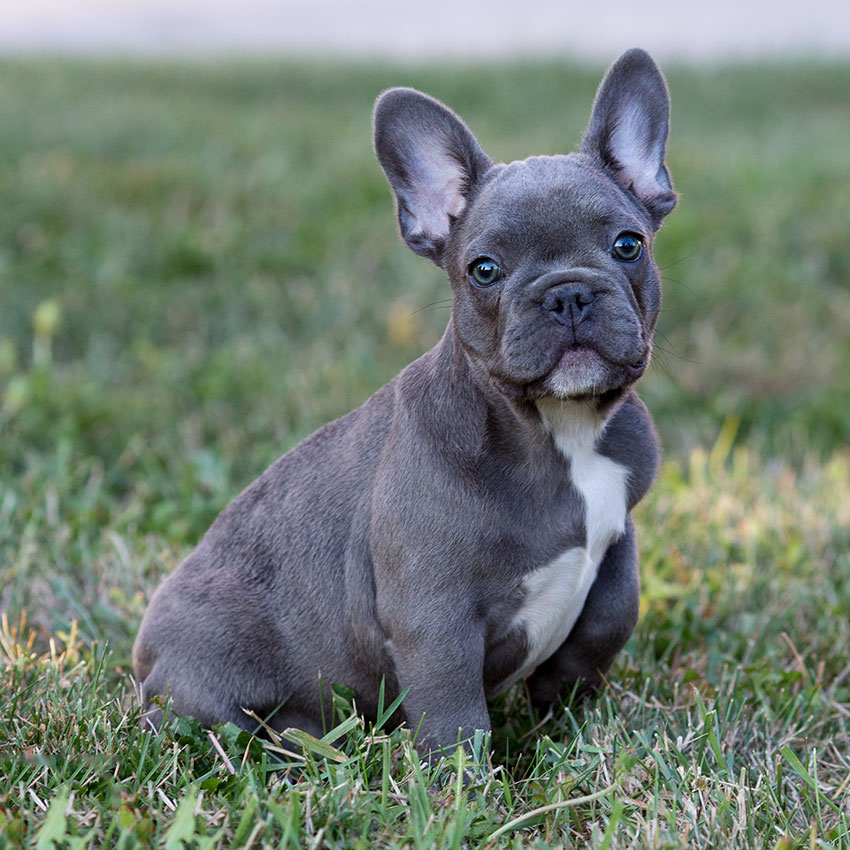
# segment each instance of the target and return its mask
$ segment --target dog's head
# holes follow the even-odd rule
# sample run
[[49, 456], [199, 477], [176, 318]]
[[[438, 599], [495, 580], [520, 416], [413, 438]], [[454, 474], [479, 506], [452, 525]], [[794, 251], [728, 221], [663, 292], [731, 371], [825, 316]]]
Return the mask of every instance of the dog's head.
[[569, 155], [535, 157], [507, 164], [493, 164], [463, 122], [442, 103], [411, 89], [391, 89], [377, 100], [374, 120], [375, 150], [395, 195], [401, 234], [412, 250], [433, 260], [446, 271], [454, 289], [453, 328], [469, 357], [507, 398], [533, 400], [544, 397], [579, 398], [612, 396], [636, 381], [647, 367], [660, 303], [660, 277], [652, 258], [652, 237], [677, 201], [664, 161], [669, 122], [669, 98], [665, 82], [653, 60], [642, 50], [630, 50], [613, 65], [600, 86], [580, 151]]

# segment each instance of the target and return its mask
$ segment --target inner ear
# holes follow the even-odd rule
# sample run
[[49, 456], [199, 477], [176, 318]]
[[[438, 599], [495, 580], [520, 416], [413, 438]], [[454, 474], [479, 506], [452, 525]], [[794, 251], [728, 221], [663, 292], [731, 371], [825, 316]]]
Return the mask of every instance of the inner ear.
[[401, 235], [412, 250], [441, 264], [446, 239], [453, 223], [465, 209], [470, 192], [481, 176], [492, 164], [464, 123], [447, 107], [430, 97], [414, 90], [401, 88], [387, 91], [377, 100], [374, 117], [374, 141], [376, 154], [394, 193]]
[[419, 142], [416, 154], [406, 160], [406, 180], [397, 189], [398, 201], [404, 205], [400, 211], [407, 219], [404, 224], [405, 238], [446, 239], [451, 222], [461, 214], [466, 205], [469, 176], [462, 164], [455, 159], [444, 136], [433, 136]]
[[651, 126], [643, 107], [639, 102], [633, 101], [623, 108], [622, 114], [614, 124], [609, 138], [609, 151], [615, 159], [634, 192], [642, 199], [651, 199], [659, 189], [672, 189], [669, 177], [663, 164], [665, 152], [666, 132], [658, 132]]
[[589, 124], [580, 149], [597, 159], [613, 178], [640, 199], [658, 224], [675, 206], [676, 196], [664, 162], [669, 128], [669, 96], [663, 76], [651, 57], [644, 51], [636, 49], [627, 52], [611, 67], [601, 84], [595, 100]]

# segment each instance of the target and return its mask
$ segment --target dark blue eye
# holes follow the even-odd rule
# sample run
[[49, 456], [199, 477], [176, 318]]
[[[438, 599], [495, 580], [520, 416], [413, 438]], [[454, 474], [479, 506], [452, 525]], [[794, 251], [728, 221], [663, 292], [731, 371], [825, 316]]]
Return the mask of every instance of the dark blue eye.
[[474, 283], [481, 287], [487, 287], [497, 282], [502, 276], [502, 272], [501, 268], [495, 261], [488, 257], [479, 257], [470, 264], [468, 273]]
[[624, 262], [633, 262], [639, 259], [643, 255], [644, 246], [643, 239], [639, 235], [632, 233], [623, 233], [618, 236], [613, 245], [612, 252], [613, 256], [617, 259]]

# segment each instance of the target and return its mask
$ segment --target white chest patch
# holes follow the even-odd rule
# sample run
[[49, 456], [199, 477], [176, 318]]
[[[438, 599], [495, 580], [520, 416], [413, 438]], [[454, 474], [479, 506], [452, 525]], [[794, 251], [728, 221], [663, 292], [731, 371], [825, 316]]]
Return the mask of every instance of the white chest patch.
[[498, 690], [505, 690], [556, 651], [570, 633], [582, 610], [606, 550], [624, 532], [627, 507], [626, 498], [628, 474], [627, 468], [596, 452], [595, 443], [603, 426], [591, 408], [577, 402], [544, 399], [538, 402], [538, 409], [560, 452], [569, 460], [572, 482], [585, 504], [586, 543], [584, 547], [574, 547], [528, 574], [523, 581], [523, 601], [512, 622], [524, 627], [529, 645], [528, 655], [521, 666]]

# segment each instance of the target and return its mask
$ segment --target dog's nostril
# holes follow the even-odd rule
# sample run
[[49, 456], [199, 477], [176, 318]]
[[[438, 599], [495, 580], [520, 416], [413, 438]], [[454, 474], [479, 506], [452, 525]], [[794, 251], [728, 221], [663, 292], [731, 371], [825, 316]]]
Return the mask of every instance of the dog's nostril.
[[543, 303], [543, 309], [554, 314], [557, 319], [562, 322], [573, 321], [580, 321], [585, 318], [596, 297], [593, 293], [582, 287], [575, 285], [554, 287], [549, 291]]

